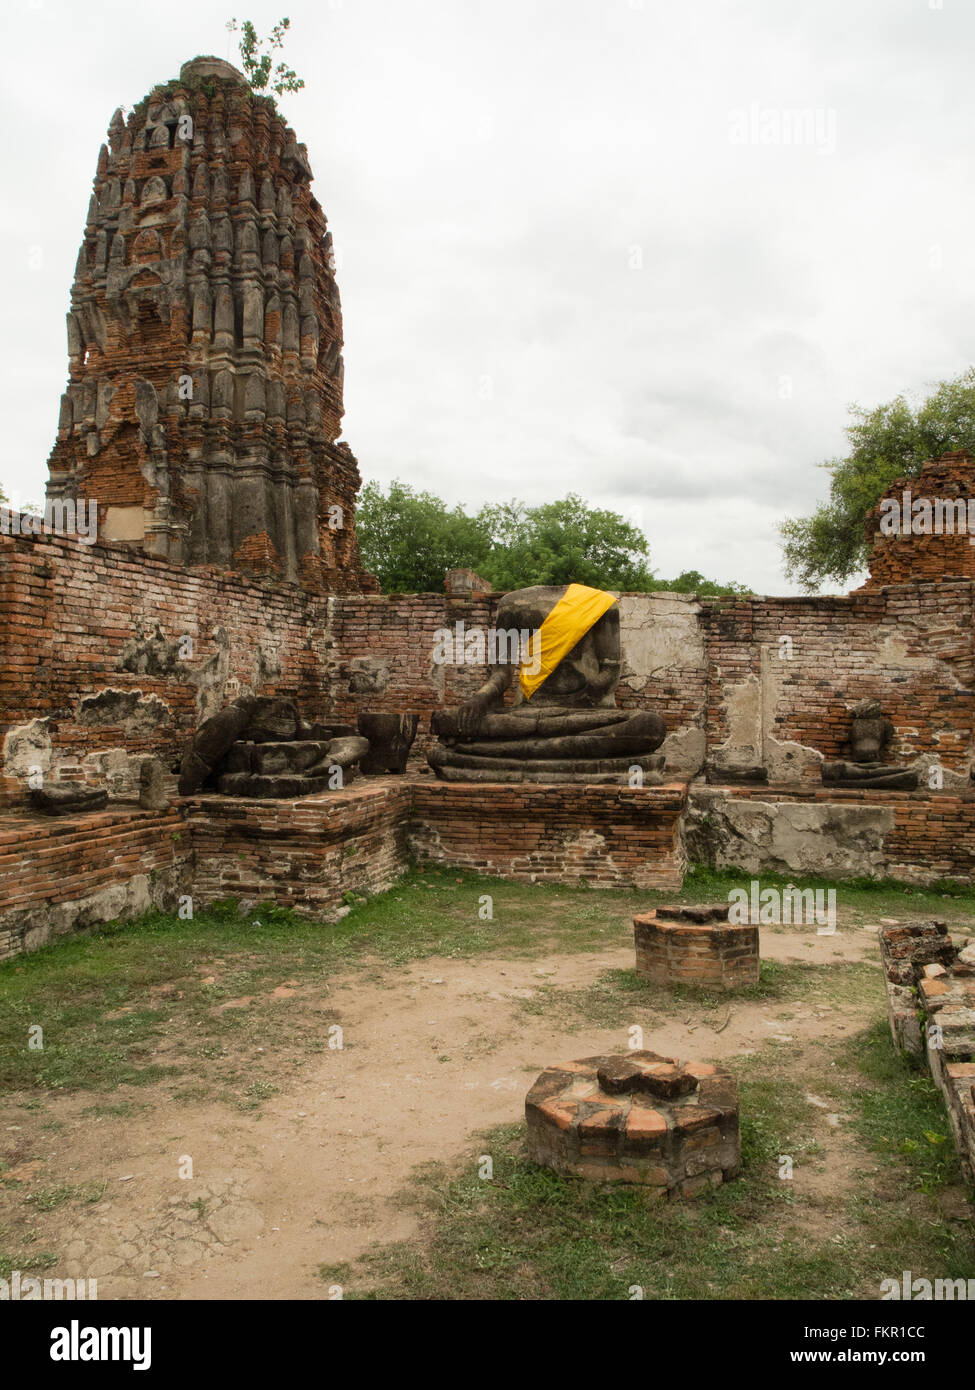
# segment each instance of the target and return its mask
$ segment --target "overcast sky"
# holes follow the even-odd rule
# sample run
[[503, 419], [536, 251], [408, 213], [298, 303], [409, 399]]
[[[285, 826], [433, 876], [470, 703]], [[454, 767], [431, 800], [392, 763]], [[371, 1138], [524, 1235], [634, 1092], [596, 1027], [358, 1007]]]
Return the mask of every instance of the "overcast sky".
[[[470, 506], [515, 496], [537, 503], [574, 491], [641, 524], [662, 577], [688, 569], [785, 594], [776, 523], [809, 511], [828, 489], [819, 461], [843, 452], [848, 403], [874, 404], [963, 371], [971, 363], [974, 183], [971, 168], [975, 7], [967, 0], [534, 0], [250, 0], [238, 14], [266, 32], [286, 9], [292, 26], [285, 54], [308, 85], [280, 105], [308, 152], [336, 245], [345, 324], [346, 437], [367, 480], [399, 479]], [[224, 28], [234, 1], [148, 6], [120, 0], [2, 0], [4, 184], [2, 212], [4, 488], [18, 502], [41, 498], [67, 369], [64, 318], [99, 148], [115, 106], [131, 106], [198, 52], [239, 60]]]

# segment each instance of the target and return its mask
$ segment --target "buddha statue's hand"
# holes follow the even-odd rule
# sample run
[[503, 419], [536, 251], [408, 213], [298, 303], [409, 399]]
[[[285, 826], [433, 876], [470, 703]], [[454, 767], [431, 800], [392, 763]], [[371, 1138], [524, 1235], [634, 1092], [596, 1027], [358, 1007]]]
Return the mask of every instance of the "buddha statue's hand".
[[467, 741], [477, 736], [484, 715], [488, 706], [488, 701], [481, 696], [475, 696], [460, 706], [457, 711], [456, 720], [456, 725], [458, 736], [461, 741]]
[[618, 682], [620, 670], [620, 663], [616, 661], [603, 661], [600, 666], [598, 673], [590, 682], [589, 690], [593, 695], [600, 696], [613, 689]]

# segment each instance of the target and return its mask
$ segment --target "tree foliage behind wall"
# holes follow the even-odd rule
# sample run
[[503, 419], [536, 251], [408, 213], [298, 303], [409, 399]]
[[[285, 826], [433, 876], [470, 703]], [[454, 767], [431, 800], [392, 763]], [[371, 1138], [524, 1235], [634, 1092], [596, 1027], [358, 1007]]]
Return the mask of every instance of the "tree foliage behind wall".
[[573, 581], [604, 589], [648, 592], [667, 589], [704, 594], [745, 593], [743, 585], [718, 585], [690, 569], [673, 581], [657, 580], [649, 566], [649, 547], [643, 532], [612, 511], [590, 507], [577, 494], [533, 507], [518, 501], [484, 506], [472, 517], [460, 506], [449, 508], [439, 497], [394, 480], [386, 492], [376, 483], [368, 483], [361, 492], [355, 522], [364, 566], [377, 577], [384, 592], [442, 592], [445, 572], [452, 568], [471, 568], [500, 591], [538, 584], [562, 585]]
[[459, 507], [449, 509], [441, 499], [428, 492], [415, 492], [410, 486], [394, 480], [385, 494], [378, 484], [368, 483], [361, 491], [356, 510], [356, 531], [364, 567], [379, 580], [383, 592], [443, 592], [445, 570], [457, 567], [478, 568], [489, 552], [489, 540], [476, 518], [470, 517]]
[[642, 532], [612, 511], [590, 508], [581, 498], [571, 493], [563, 499], [533, 507], [517, 502], [483, 507], [476, 518], [490, 539], [490, 550], [479, 571], [496, 589], [509, 590], [536, 584], [559, 585], [575, 582], [606, 589], [645, 590], [652, 580], [647, 540]]
[[845, 429], [850, 446], [847, 456], [819, 464], [830, 473], [830, 495], [808, 518], [788, 518], [781, 526], [785, 573], [807, 591], [814, 591], [830, 580], [842, 584], [867, 564], [868, 546], [864, 529], [867, 514], [895, 479], [916, 477], [925, 461], [955, 449], [968, 448], [975, 454], [975, 369], [941, 384], [916, 407], [903, 395], [870, 410], [855, 405], [850, 408], [851, 422]]

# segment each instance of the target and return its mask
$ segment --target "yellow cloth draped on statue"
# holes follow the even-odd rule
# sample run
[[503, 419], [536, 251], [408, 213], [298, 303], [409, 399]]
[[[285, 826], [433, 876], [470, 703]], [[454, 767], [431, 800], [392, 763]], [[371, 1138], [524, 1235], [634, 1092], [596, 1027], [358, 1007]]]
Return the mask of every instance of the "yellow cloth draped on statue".
[[[529, 700], [567, 654], [617, 600], [611, 593], [572, 583], [551, 610], [531, 639], [529, 649], [529, 659], [521, 668], [519, 676], [520, 686], [525, 699]], [[535, 645], [540, 643], [540, 660]]]

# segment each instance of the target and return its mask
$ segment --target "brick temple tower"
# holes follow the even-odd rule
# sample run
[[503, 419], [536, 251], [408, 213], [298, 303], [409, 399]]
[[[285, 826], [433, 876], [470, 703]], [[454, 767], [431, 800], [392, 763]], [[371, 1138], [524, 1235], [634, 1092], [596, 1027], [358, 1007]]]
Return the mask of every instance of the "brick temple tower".
[[308, 154], [269, 100], [255, 93], [237, 68], [209, 56], [184, 64], [178, 80], [156, 88], [126, 117], [116, 110], [100, 155], [68, 312], [69, 379], [49, 468], [48, 498], [97, 501], [99, 540], [123, 541], [182, 566], [208, 565], [273, 576], [314, 593], [372, 591], [377, 583], [362, 570], [354, 529], [354, 502], [360, 479], [355, 457], [340, 437], [343, 408], [342, 320], [325, 215], [312, 193]]
[[925, 462], [919, 475], [896, 479], [865, 518], [865, 536], [870, 548], [868, 581], [861, 587], [864, 591], [912, 581], [938, 581], [956, 579], [975, 579], [975, 458], [964, 448]]

